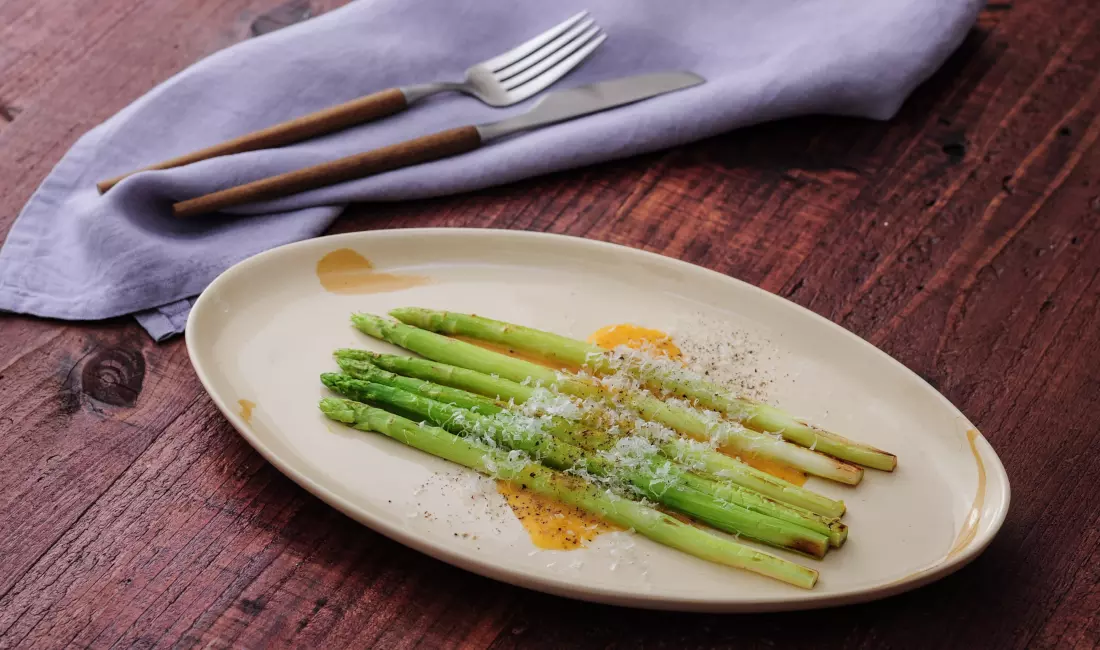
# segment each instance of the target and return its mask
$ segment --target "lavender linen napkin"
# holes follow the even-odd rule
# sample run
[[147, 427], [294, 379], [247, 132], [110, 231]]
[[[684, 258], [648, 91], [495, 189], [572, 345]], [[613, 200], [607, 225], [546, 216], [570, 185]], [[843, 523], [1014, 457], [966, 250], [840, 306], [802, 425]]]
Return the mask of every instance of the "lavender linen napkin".
[[[321, 234], [349, 202], [411, 199], [458, 192], [676, 145], [753, 123], [806, 113], [828, 113], [888, 119], [917, 84], [926, 79], [961, 41], [980, 8], [981, 0], [638, 0], [519, 1], [505, 4], [478, 0], [359, 0], [326, 15], [223, 50], [184, 70], [82, 137], [43, 182], [14, 224], [0, 253], [0, 309], [65, 319], [97, 319], [132, 313], [157, 340], [182, 332], [193, 298], [225, 268], [262, 250]], [[527, 109], [532, 101], [501, 111], [456, 94], [433, 98], [398, 116], [290, 147], [241, 154], [132, 177], [101, 198], [93, 188], [97, 181], [385, 87], [459, 77], [467, 66], [504, 50], [583, 9], [589, 9], [610, 36], [606, 44], [556, 88], [640, 73], [679, 69], [696, 71], [709, 81], [701, 86], [513, 138], [469, 154], [239, 209], [257, 217], [173, 221], [167, 214], [171, 202], [455, 126], [490, 121]]]

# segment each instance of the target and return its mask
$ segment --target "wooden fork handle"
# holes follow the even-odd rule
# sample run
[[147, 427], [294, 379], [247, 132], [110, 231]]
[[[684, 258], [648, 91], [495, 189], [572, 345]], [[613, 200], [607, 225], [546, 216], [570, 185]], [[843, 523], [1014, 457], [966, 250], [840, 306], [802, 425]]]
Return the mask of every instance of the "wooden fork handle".
[[409, 106], [405, 96], [398, 88], [391, 88], [303, 116], [215, 145], [98, 183], [97, 187], [100, 193], [104, 193], [123, 179], [139, 171], [168, 169], [220, 156], [250, 151], [284, 146], [367, 122], [402, 111]]
[[370, 151], [253, 182], [173, 204], [173, 215], [177, 217], [190, 217], [244, 204], [280, 198], [294, 194], [372, 175], [382, 172], [472, 151], [483, 143], [476, 127], [471, 125], [444, 131]]

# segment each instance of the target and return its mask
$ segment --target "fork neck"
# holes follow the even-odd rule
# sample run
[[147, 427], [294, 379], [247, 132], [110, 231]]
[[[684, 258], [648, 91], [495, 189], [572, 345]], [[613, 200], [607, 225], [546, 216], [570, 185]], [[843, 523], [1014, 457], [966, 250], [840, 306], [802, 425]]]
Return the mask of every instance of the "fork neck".
[[441, 92], [450, 91], [464, 91], [466, 87], [464, 83], [444, 82], [436, 82], [400, 87], [399, 89], [405, 97], [408, 104], [411, 104], [424, 98]]

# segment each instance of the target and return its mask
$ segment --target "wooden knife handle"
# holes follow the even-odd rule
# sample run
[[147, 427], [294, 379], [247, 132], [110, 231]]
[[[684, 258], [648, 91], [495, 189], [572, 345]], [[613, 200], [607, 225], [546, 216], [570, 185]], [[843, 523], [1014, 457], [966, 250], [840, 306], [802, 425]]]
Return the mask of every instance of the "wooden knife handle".
[[104, 193], [123, 179], [139, 171], [168, 169], [220, 156], [262, 149], [284, 146], [374, 120], [404, 110], [408, 105], [405, 95], [398, 88], [391, 88], [300, 117], [215, 145], [98, 183], [97, 187], [100, 193]]
[[471, 151], [481, 146], [481, 138], [476, 127], [471, 125], [444, 131], [370, 151], [253, 182], [173, 204], [173, 215], [177, 217], [190, 217], [244, 204], [275, 199], [310, 190]]

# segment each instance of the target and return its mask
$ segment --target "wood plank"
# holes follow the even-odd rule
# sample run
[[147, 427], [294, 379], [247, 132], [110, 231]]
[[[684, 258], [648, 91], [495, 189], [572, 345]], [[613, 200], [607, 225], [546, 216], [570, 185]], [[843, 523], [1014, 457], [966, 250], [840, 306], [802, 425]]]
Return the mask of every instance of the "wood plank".
[[4, 558], [0, 579], [0, 594], [6, 594], [17, 579], [45, 553], [156, 437], [198, 394], [199, 388], [180, 344], [158, 348], [135, 327], [114, 325], [97, 328], [68, 328], [61, 336], [47, 340], [4, 370], [0, 395], [0, 411], [4, 416], [0, 449], [0, 557]]
[[[1001, 454], [1016, 489], [1010, 519], [993, 545], [970, 567], [932, 586], [882, 602], [822, 612], [732, 618], [643, 612], [577, 603], [501, 585], [411, 552], [338, 514], [280, 475], [241, 440], [202, 394], [179, 342], [153, 346], [128, 319], [87, 326], [0, 316], [0, 639], [0, 646], [369, 647], [801, 647], [1091, 647], [1100, 645], [1097, 592], [1100, 516], [1091, 506], [1100, 476], [1100, 420], [1093, 407], [1100, 383], [1100, 60], [1100, 18], [1087, 0], [1047, 2], [991, 5], [961, 49], [888, 124], [817, 116], [756, 127], [673, 150], [444, 199], [357, 207], [336, 225], [338, 231], [429, 225], [520, 228], [580, 235], [670, 254], [747, 280], [792, 299], [868, 338], [928, 379], [977, 423]], [[280, 0], [191, 0], [163, 5], [128, 0], [20, 3], [0, 0], [0, 106], [12, 108], [0, 117], [0, 224], [8, 224], [41, 178], [78, 134], [192, 59], [246, 36], [259, 14], [280, 6]]]

